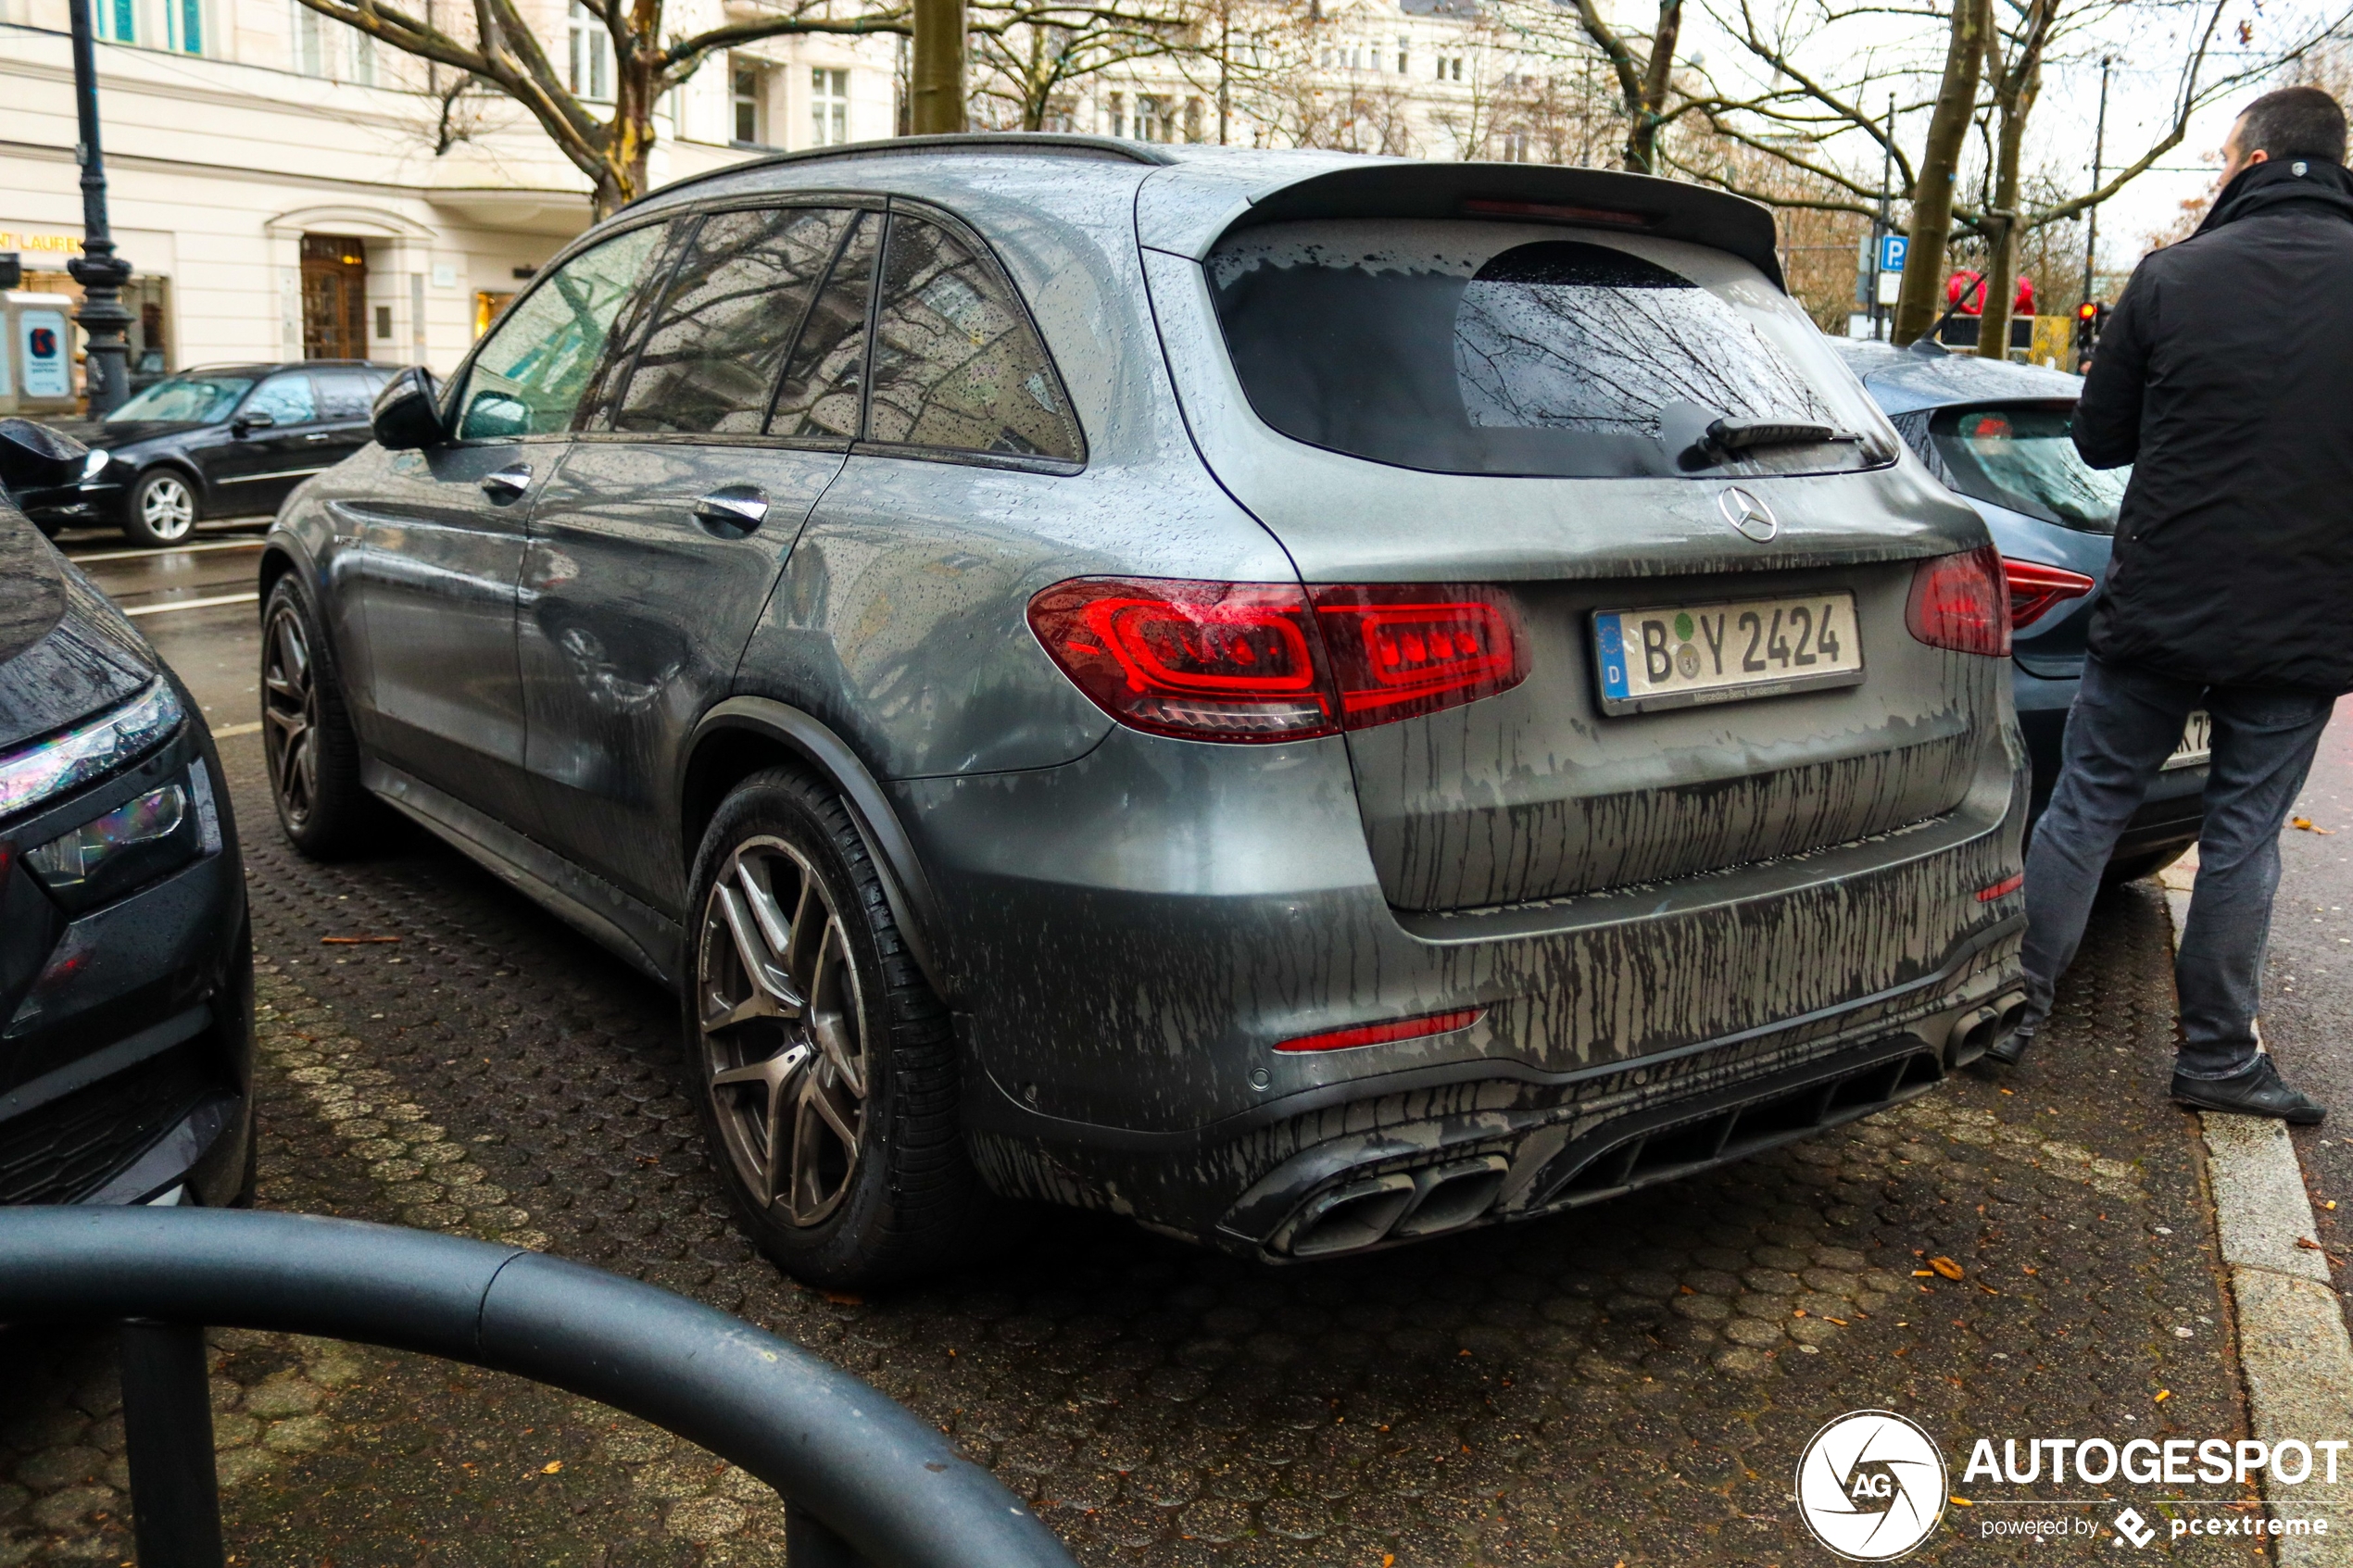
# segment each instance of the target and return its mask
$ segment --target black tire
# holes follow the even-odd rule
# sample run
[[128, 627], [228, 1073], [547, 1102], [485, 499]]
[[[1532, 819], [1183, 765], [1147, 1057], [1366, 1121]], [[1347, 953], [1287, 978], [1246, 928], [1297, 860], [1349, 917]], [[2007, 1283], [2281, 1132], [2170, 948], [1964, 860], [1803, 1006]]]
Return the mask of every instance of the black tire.
[[195, 483], [183, 470], [164, 465], [139, 476], [125, 498], [121, 527], [125, 535], [135, 544], [159, 548], [185, 542], [202, 513]]
[[2184, 845], [2167, 849], [2143, 852], [2112, 859], [2103, 872], [2102, 885], [2112, 887], [2150, 877], [2171, 866], [2186, 853], [2191, 846]]
[[273, 803], [285, 837], [307, 859], [332, 859], [359, 851], [382, 824], [382, 809], [361, 784], [359, 746], [340, 688], [333, 658], [292, 575], [275, 583], [264, 607], [260, 677], [262, 734]]
[[[949, 1013], [909, 957], [862, 837], [846, 803], [827, 786], [799, 770], [774, 769], [751, 775], [725, 797], [706, 832], [694, 864], [685, 957], [684, 1045], [709, 1146], [746, 1229], [777, 1266], [804, 1282], [829, 1288], [863, 1288], [945, 1267], [971, 1249], [988, 1199], [967, 1155], [961, 1130], [958, 1059]], [[764, 986], [751, 973], [756, 960], [771, 979]]]

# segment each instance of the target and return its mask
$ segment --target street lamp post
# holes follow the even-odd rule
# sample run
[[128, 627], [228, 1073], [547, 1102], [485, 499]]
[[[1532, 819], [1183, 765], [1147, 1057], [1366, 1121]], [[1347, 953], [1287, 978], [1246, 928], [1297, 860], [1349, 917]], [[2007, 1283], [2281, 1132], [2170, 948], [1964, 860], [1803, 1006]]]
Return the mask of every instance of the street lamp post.
[[2103, 176], [2105, 120], [2112, 57], [2103, 56], [2101, 63], [2102, 71], [2098, 111], [2095, 125], [2095, 157], [2091, 189], [2095, 198], [2087, 216], [2087, 238], [2084, 262], [2082, 303], [2092, 303], [2094, 292], [2098, 207], [2096, 197]]
[[127, 328], [132, 317], [120, 296], [132, 269], [115, 254], [108, 222], [105, 174], [101, 153], [90, 0], [69, 0], [72, 55], [80, 139], [77, 152], [83, 204], [83, 251], [69, 261], [69, 271], [84, 292], [77, 318], [86, 336], [85, 385], [89, 415], [98, 419], [120, 406], [129, 395]]

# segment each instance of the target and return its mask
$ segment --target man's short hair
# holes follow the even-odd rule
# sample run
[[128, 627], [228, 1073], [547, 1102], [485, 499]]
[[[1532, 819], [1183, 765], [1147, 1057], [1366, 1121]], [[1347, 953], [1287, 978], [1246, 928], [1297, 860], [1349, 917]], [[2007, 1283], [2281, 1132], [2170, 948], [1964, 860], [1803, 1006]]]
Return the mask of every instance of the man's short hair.
[[2243, 152], [2265, 151], [2271, 159], [2307, 157], [2342, 164], [2346, 157], [2347, 134], [2346, 115], [2339, 105], [2327, 92], [2310, 85], [2283, 88], [2259, 97], [2241, 113], [2241, 145]]

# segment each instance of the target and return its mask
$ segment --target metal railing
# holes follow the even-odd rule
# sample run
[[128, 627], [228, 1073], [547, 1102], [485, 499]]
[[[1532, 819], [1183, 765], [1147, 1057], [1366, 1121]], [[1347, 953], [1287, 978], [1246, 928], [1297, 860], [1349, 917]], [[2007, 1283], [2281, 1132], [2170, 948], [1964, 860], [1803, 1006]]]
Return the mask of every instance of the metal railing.
[[412, 1230], [301, 1215], [184, 1209], [0, 1208], [0, 1323], [120, 1322], [123, 1405], [136, 1542], [141, 1568], [220, 1568], [224, 1562], [203, 1328], [240, 1327], [348, 1340], [461, 1361], [563, 1389], [648, 1421], [733, 1462], [775, 1489], [787, 1506], [787, 1550], [792, 1568], [1074, 1568], [1063, 1546], [1024, 1505], [938, 1431], [855, 1377], [739, 1320], [652, 1286], [530, 1251]]

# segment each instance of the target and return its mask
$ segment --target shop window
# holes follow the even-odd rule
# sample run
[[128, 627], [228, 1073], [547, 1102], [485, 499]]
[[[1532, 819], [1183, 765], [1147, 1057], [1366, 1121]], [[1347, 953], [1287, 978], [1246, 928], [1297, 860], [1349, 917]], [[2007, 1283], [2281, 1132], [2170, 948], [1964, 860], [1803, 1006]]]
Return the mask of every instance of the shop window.
[[475, 291], [473, 316], [473, 336], [478, 339], [486, 333], [516, 296], [512, 291]]
[[763, 76], [756, 67], [737, 65], [731, 68], [732, 135], [735, 143], [758, 145], [765, 144]]
[[359, 239], [327, 235], [305, 235], [301, 242], [301, 274], [305, 358], [366, 358], [366, 251]]
[[848, 121], [849, 73], [848, 69], [818, 67], [812, 69], [812, 144], [821, 146], [843, 144], [849, 140]]
[[571, 0], [568, 14], [569, 53], [568, 88], [577, 96], [591, 101], [607, 101], [611, 98], [613, 75], [611, 37], [604, 22], [578, 0]]

